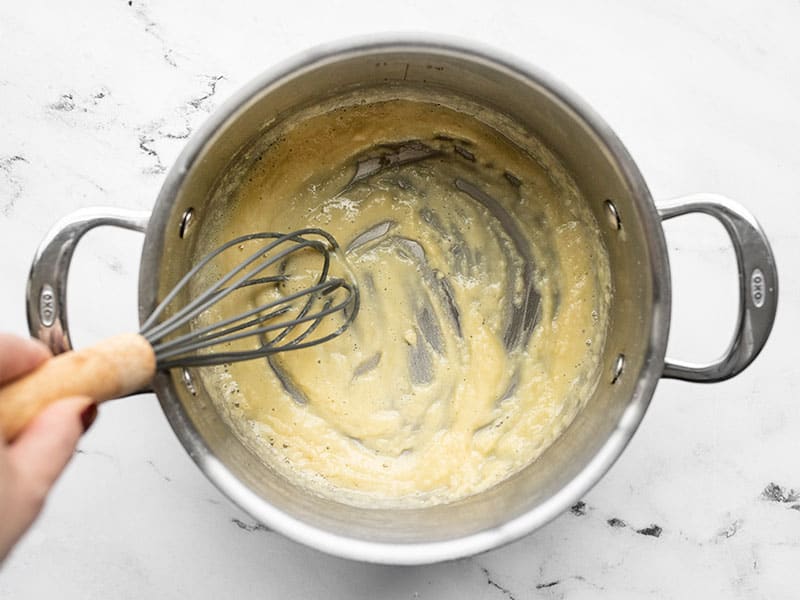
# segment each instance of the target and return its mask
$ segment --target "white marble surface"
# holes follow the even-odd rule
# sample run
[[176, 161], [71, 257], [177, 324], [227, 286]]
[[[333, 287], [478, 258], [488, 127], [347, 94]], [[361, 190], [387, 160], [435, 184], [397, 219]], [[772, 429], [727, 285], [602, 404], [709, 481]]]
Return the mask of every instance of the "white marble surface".
[[[662, 381], [641, 428], [616, 466], [582, 501], [586, 504], [515, 544], [469, 559], [421, 568], [379, 567], [328, 557], [259, 528], [206, 481], [177, 442], [152, 395], [106, 405], [50, 499], [42, 517], [0, 571], [0, 598], [489, 598], [794, 598], [800, 590], [800, 481], [800, 412], [797, 405], [800, 260], [798, 241], [800, 150], [800, 3], [793, 1], [567, 2], [348, 2], [225, 2], [110, 0], [58, 2], [5, 0], [0, 11], [0, 329], [26, 333], [23, 296], [29, 262], [41, 237], [59, 216], [88, 204], [149, 208], [164, 176], [191, 131], [231, 92], [261, 70], [312, 45], [344, 36], [390, 29], [443, 32], [501, 47], [550, 71], [591, 102], [613, 126], [636, 158], [656, 198], [713, 190], [741, 201], [757, 215], [772, 241], [781, 275], [780, 309], [771, 341], [753, 366], [733, 381], [708, 386]], [[667, 226], [675, 289], [671, 354], [685, 358], [712, 358], [726, 345], [735, 315], [735, 260], [721, 228], [706, 218], [679, 219]], [[72, 328], [79, 345], [135, 326], [137, 260], [142, 238], [132, 233], [100, 231], [90, 234], [76, 255], [70, 291]], [[769, 501], [763, 491], [773, 483], [781, 487]]]

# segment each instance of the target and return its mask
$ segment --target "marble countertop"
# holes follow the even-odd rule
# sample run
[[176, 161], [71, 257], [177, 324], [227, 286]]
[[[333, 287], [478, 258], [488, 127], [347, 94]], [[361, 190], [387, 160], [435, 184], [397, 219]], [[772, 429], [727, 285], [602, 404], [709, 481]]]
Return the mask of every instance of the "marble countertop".
[[[25, 334], [24, 288], [31, 257], [44, 233], [61, 215], [90, 204], [150, 209], [166, 172], [194, 129], [234, 90], [275, 62], [324, 41], [381, 30], [441, 32], [494, 45], [550, 71], [587, 100], [610, 122], [639, 164], [656, 199], [710, 190], [743, 202], [759, 219], [773, 244], [781, 276], [780, 307], [771, 341], [751, 368], [728, 382], [708, 386], [662, 380], [640, 430], [610, 473], [571, 510], [537, 532], [509, 546], [469, 559], [418, 568], [379, 567], [328, 557], [266, 530], [225, 499], [199, 472], [175, 438], [152, 394], [105, 405], [50, 499], [41, 518], [0, 571], [0, 598], [478, 598], [796, 598], [800, 584], [800, 413], [797, 402], [800, 301], [799, 203], [800, 5], [797, 1], [557, 2], [301, 2], [283, 4], [238, 0], [223, 3], [143, 0], [0, 2], [0, 329]], [[712, 359], [727, 345], [736, 315], [736, 273], [733, 253], [721, 227], [706, 217], [685, 217], [666, 225], [674, 281], [673, 322], [669, 354], [686, 359]], [[88, 235], [76, 254], [69, 292], [72, 329], [78, 345], [136, 327], [136, 274], [142, 237], [134, 233], [98, 230]]]

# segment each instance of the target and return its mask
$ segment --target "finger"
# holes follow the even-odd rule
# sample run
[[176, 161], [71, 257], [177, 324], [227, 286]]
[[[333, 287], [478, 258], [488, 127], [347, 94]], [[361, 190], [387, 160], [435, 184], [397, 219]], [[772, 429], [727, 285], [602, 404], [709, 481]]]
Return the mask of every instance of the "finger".
[[70, 459], [80, 437], [85, 430], [84, 415], [93, 415], [95, 410], [93, 401], [87, 397], [74, 397], [56, 402], [40, 413], [26, 428], [8, 449], [8, 458], [16, 474], [24, 496], [35, 506], [37, 513], [48, 492]]
[[52, 355], [49, 350], [41, 341], [28, 338], [23, 338], [9, 334], [0, 334], [0, 383], [10, 381], [32, 370]]

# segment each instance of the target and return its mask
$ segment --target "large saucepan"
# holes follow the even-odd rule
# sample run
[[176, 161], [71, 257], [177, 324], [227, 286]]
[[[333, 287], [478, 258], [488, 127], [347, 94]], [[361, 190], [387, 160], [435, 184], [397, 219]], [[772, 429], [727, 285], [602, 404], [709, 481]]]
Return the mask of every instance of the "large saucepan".
[[[153, 387], [174, 430], [195, 462], [220, 490], [260, 522], [293, 539], [332, 554], [365, 561], [400, 564], [430, 563], [485, 551], [518, 538], [542, 526], [570, 506], [601, 478], [627, 445], [642, 418], [660, 378], [669, 377], [699, 382], [720, 381], [738, 374], [759, 354], [770, 332], [776, 311], [778, 286], [775, 263], [767, 239], [755, 219], [737, 203], [705, 193], [655, 205], [638, 168], [610, 128], [580, 99], [541, 71], [493, 52], [421, 40], [367, 40], [317, 49], [265, 73], [236, 94], [196, 132], [168, 174], [152, 214], [112, 209], [86, 209], [60, 222], [44, 242], [33, 263], [28, 290], [28, 314], [31, 332], [59, 352], [71, 348], [65, 310], [67, 270], [76, 244], [87, 230], [106, 224], [145, 232], [139, 283], [139, 314], [143, 321], [155, 306], [159, 291], [170, 287], [191, 262], [192, 237], [202, 234], [202, 224], [214, 185], [235, 155], [290, 109], [359, 87], [395, 82], [416, 82], [448, 90], [501, 110], [534, 133], [570, 170], [601, 227], [610, 258], [614, 293], [600, 386], [570, 427], [537, 461], [488, 491], [449, 505], [403, 510], [355, 508], [306, 493], [274, 473], [240, 443], [214, 409], [210, 391], [189, 371], [162, 372]], [[739, 313], [735, 334], [726, 354], [714, 364], [696, 365], [664, 359], [670, 321], [670, 270], [661, 220], [699, 211], [719, 219], [733, 240], [739, 271]]]

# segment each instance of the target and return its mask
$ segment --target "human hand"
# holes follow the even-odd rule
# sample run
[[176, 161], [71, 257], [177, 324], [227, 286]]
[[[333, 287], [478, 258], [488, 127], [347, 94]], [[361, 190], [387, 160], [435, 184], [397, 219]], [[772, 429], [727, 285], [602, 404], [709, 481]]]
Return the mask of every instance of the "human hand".
[[[11, 549], [37, 517], [52, 486], [70, 459], [81, 435], [91, 424], [98, 412], [94, 403], [89, 397], [74, 397], [61, 400], [51, 405], [36, 417], [10, 445], [0, 438], [0, 563], [6, 557]], [[51, 353], [42, 343], [0, 333], [0, 386], [32, 370], [49, 357]]]

